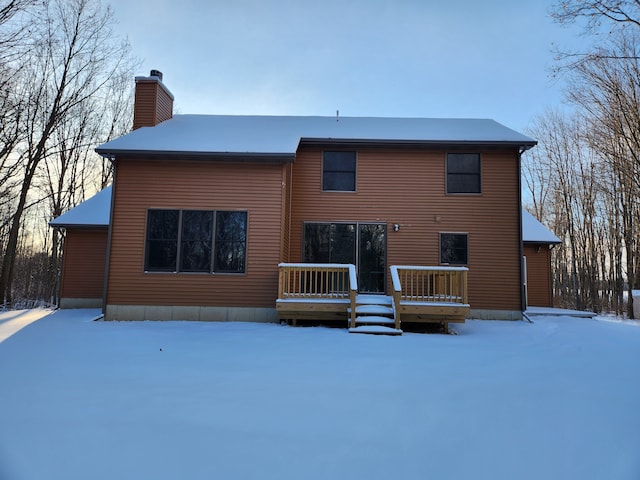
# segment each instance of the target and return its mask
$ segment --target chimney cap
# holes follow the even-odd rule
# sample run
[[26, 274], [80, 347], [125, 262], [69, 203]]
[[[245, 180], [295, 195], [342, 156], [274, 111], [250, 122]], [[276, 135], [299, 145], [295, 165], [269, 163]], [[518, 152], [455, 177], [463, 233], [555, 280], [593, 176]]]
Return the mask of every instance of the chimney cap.
[[161, 82], [163, 78], [163, 75], [161, 71], [154, 69], [153, 68], [150, 72], [150, 76], [153, 77], [157, 77]]

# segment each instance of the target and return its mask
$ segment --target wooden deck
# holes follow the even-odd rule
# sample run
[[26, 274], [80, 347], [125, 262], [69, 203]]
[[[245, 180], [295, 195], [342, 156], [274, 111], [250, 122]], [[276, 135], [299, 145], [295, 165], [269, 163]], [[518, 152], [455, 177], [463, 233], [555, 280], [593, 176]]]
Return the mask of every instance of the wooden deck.
[[463, 323], [470, 313], [470, 306], [467, 298], [467, 276], [468, 268], [464, 267], [426, 266], [390, 266], [393, 288], [393, 296], [397, 319], [401, 322], [436, 323], [442, 324], [445, 330], [448, 331], [448, 323]]
[[352, 332], [382, 332], [381, 328], [376, 329], [371, 326], [383, 327], [391, 334], [402, 334], [401, 323], [440, 323], [447, 332], [449, 322], [463, 322], [469, 314], [470, 307], [467, 301], [467, 267], [390, 266], [393, 288], [392, 296], [359, 294], [355, 266], [351, 264], [299, 264], [283, 263], [279, 266], [279, 290], [276, 309], [280, 321], [289, 321], [295, 326], [299, 320], [328, 321], [344, 321]]
[[349, 309], [355, 306], [357, 291], [357, 279], [355, 265], [349, 264], [303, 264], [281, 263], [279, 267], [279, 289], [276, 307], [279, 320], [290, 320], [294, 326], [298, 320], [343, 320], [347, 322]]

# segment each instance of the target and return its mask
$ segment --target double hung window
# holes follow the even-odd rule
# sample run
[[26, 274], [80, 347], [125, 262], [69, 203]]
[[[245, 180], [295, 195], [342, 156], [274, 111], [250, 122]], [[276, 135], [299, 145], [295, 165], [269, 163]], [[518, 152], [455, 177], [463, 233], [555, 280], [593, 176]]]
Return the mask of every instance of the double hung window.
[[447, 174], [446, 185], [448, 194], [458, 194], [462, 193], [473, 194], [477, 194], [481, 193], [481, 162], [479, 153], [449, 153], [447, 156]]
[[353, 151], [325, 151], [323, 155], [322, 186], [323, 191], [356, 191], [356, 153]]
[[466, 265], [468, 262], [468, 235], [465, 233], [440, 233], [440, 260], [441, 264], [450, 265]]

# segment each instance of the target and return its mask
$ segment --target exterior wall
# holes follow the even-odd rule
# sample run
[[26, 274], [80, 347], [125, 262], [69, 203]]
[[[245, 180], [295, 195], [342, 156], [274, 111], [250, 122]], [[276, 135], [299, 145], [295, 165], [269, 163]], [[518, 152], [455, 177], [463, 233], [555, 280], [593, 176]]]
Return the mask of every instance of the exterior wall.
[[[277, 268], [280, 252], [283, 164], [238, 163], [219, 161], [152, 161], [123, 159], [118, 161], [114, 186], [111, 250], [106, 317], [113, 320], [114, 313], [133, 306], [148, 306], [142, 310], [138, 307], [134, 316], [157, 314], [165, 319], [169, 313], [154, 312], [149, 306], [162, 307], [215, 307], [272, 309], [275, 319], [275, 300], [277, 296]], [[148, 208], [172, 209], [240, 210], [248, 212], [246, 270], [244, 274], [177, 273], [144, 273], [146, 216]], [[191, 318], [195, 313], [184, 310], [178, 316]], [[177, 314], [172, 309], [171, 319]]]
[[148, 126], [154, 126], [173, 117], [173, 96], [159, 80], [155, 78], [146, 78], [142, 77], [136, 79], [133, 128], [134, 130], [141, 127]]
[[288, 262], [290, 257], [289, 252], [289, 242], [291, 218], [291, 192], [292, 184], [291, 180], [292, 170], [292, 164], [287, 164], [283, 170], [283, 185], [282, 210], [283, 218], [281, 224], [281, 238], [280, 243], [281, 247], [280, 260], [282, 262]]
[[88, 229], [70, 228], [66, 230], [61, 284], [60, 303], [60, 308], [97, 308], [102, 306], [107, 240], [107, 229]]
[[551, 251], [548, 245], [544, 244], [540, 245], [525, 244], [523, 250], [523, 254], [526, 258], [527, 268], [527, 295], [528, 305], [547, 307], [552, 307], [551, 263]]
[[[446, 150], [400, 149], [395, 150], [357, 149], [356, 192], [321, 192], [322, 147], [306, 147], [299, 152], [293, 167], [290, 262], [302, 261], [302, 232], [304, 222], [345, 221], [387, 223], [387, 265], [439, 265], [439, 232], [468, 233], [469, 270], [468, 283], [470, 305], [473, 310], [521, 311], [520, 206], [518, 152], [514, 150], [486, 150], [481, 152], [482, 193], [478, 195], [446, 195]], [[476, 152], [480, 150], [468, 148], [464, 152]], [[399, 232], [393, 229], [393, 224], [399, 224]], [[387, 277], [387, 292], [391, 283]], [[333, 146], [327, 149], [340, 150]]]

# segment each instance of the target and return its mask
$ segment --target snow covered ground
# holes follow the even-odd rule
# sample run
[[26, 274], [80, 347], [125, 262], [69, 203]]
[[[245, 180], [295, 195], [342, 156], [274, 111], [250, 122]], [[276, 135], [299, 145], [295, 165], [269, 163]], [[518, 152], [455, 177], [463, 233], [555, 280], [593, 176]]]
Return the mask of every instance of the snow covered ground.
[[394, 337], [347, 334], [346, 330], [242, 323], [136, 322], [95, 322], [96, 310], [58, 311], [29, 325], [0, 343], [0, 480], [213, 479], [577, 479], [638, 480], [640, 476], [640, 328], [636, 324], [567, 317], [534, 317], [535, 323], [472, 321], [457, 327], [459, 336], [412, 334]]

